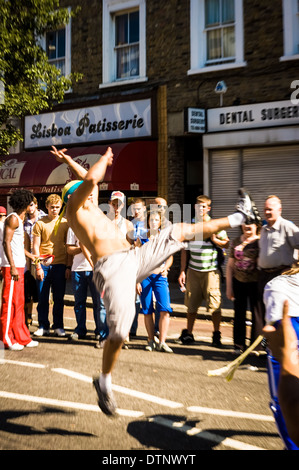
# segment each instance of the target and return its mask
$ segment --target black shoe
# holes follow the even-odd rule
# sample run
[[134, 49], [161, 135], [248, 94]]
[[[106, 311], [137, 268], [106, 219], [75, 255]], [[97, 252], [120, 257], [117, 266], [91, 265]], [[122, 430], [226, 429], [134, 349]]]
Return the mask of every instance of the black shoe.
[[179, 338], [179, 342], [184, 345], [189, 345], [195, 342], [194, 337], [192, 333], [189, 333], [187, 329], [183, 329], [180, 337]]
[[215, 347], [222, 347], [221, 338], [221, 332], [219, 331], [215, 331], [213, 332], [212, 341], [212, 345]]
[[98, 404], [104, 414], [111, 416], [115, 416], [116, 414], [116, 410], [117, 406], [112, 393], [107, 393], [102, 391], [100, 387], [99, 381], [99, 377], [94, 377], [93, 380], [93, 384], [97, 393], [98, 397]]
[[248, 191], [244, 188], [240, 188], [239, 190], [239, 194], [240, 198], [236, 206], [236, 210], [239, 212], [243, 213], [246, 217], [246, 219], [245, 224], [249, 225], [255, 223], [259, 225], [263, 224], [262, 223], [262, 219], [256, 206]]

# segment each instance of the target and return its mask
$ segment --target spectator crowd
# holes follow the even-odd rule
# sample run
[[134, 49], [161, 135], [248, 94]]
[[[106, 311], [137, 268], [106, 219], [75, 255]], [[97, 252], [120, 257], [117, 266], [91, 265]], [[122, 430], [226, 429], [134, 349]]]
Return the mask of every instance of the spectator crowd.
[[[46, 213], [38, 208], [37, 200], [31, 192], [17, 189], [11, 196], [9, 202], [12, 212], [7, 214], [6, 208], [0, 207], [1, 308], [0, 319], [0, 340], [6, 349], [19, 352], [25, 347], [38, 347], [38, 338], [49, 335], [51, 328], [56, 336], [66, 337], [63, 318], [66, 281], [71, 281], [74, 298], [74, 308], [76, 327], [68, 339], [74, 342], [87, 336], [86, 318], [87, 296], [90, 291], [93, 306], [94, 332], [97, 347], [102, 347], [109, 334], [103, 297], [97, 290], [93, 282], [93, 262], [90, 255], [71, 229], [62, 213], [63, 200], [56, 194], [49, 195], [46, 201]], [[242, 225], [239, 236], [231, 240], [226, 232], [222, 231], [205, 240], [189, 241], [187, 247], [181, 251], [181, 261], [178, 284], [184, 294], [184, 302], [187, 309], [186, 327], [182, 331], [177, 342], [183, 345], [195, 344], [193, 330], [199, 308], [204, 302], [213, 326], [212, 343], [214, 347], [221, 348], [221, 283], [225, 281], [227, 298], [232, 301], [234, 310], [233, 341], [235, 353], [240, 354], [271, 326], [282, 318], [283, 295], [280, 290], [280, 313], [271, 290], [274, 280], [284, 279], [283, 290], [287, 292], [298, 277], [298, 270], [291, 271], [298, 263], [299, 228], [292, 222], [282, 217], [282, 201], [275, 195], [271, 195], [265, 200], [263, 221], [260, 217]], [[135, 317], [123, 347], [127, 347], [129, 338], [136, 337], [140, 314], [143, 314], [148, 340], [144, 350], [174, 353], [166, 341], [172, 311], [168, 277], [173, 261], [171, 257], [136, 286]], [[113, 191], [108, 202], [108, 217], [119, 228], [122, 235], [133, 246], [141, 246], [154, 237], [159, 237], [161, 229], [171, 224], [167, 215], [167, 200], [157, 197], [148, 208], [142, 198], [135, 198], [129, 208], [127, 217], [123, 215], [126, 199], [124, 192]], [[197, 196], [194, 206], [194, 223], [210, 220], [212, 200], [205, 195]], [[38, 327], [33, 333], [33, 340], [29, 331], [32, 326], [33, 303], [37, 304]], [[251, 313], [250, 338], [247, 337], [248, 309]], [[50, 291], [53, 299], [52, 315], [54, 324], [50, 325]], [[260, 342], [257, 353], [265, 353], [265, 346]], [[291, 299], [299, 298], [299, 291], [292, 290]], [[91, 195], [92, 202], [97, 206], [99, 200]], [[294, 318], [299, 317], [297, 309], [291, 313]], [[278, 280], [275, 285], [279, 291], [280, 286]], [[274, 399], [279, 400], [272, 389]]]

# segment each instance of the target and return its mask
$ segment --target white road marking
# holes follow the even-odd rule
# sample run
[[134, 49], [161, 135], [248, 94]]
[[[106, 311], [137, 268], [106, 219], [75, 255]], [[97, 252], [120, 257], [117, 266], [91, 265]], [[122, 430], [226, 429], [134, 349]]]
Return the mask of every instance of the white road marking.
[[187, 410], [191, 412], [206, 414], [213, 415], [229, 417], [244, 419], [249, 419], [257, 421], [263, 421], [274, 422], [274, 418], [272, 416], [262, 415], [250, 413], [243, 412], [239, 412], [228, 410], [215, 409], [197, 406], [189, 406], [191, 407], [187, 407]]
[[[112, 387], [114, 391], [124, 394], [147, 401], [167, 407], [175, 409], [176, 408], [182, 408], [183, 404], [169, 400], [161, 398], [156, 396], [141, 392], [127, 388], [113, 384], [112, 383]], [[57, 372], [70, 377], [90, 383], [92, 382], [92, 378], [66, 369], [60, 368], [52, 369], [52, 371]]]
[[221, 444], [232, 449], [237, 450], [267, 450], [262, 448], [255, 446], [250, 445], [240, 441], [229, 438], [226, 438], [216, 434], [201, 430], [200, 428], [192, 427], [188, 426], [183, 423], [179, 422], [174, 422], [165, 418], [157, 416], [149, 419], [149, 422], [153, 422], [159, 424], [168, 428], [173, 429], [188, 435], [213, 442], [217, 444]]
[[[158, 416], [149, 419], [149, 421], [183, 432], [189, 436], [193, 436], [223, 445], [236, 450], [266, 450], [255, 446], [252, 446], [240, 441], [228, 438], [202, 430], [198, 428], [188, 426], [180, 422], [175, 422]], [[32, 396], [0, 391], [0, 398], [6, 398], [65, 408], [77, 409], [85, 411], [102, 412], [97, 405], [86, 404], [48, 398]], [[250, 419], [273, 422], [275, 420], [270, 416], [224, 410], [195, 406], [191, 406], [186, 409], [191, 412], [222, 416], [245, 419]], [[116, 385], [112, 385], [114, 391], [138, 398], [168, 407], [173, 408], [182, 408], [183, 404], [158, 397]], [[92, 384], [92, 378], [83, 374], [62, 368], [52, 368], [51, 371], [88, 383]], [[1, 360], [0, 363], [5, 363], [31, 367], [43, 368], [48, 367], [41, 364], [6, 360]], [[123, 416], [138, 418], [144, 416], [143, 412], [129, 410], [117, 409], [117, 413]]]
[[20, 365], [25, 367], [40, 368], [46, 368], [46, 366], [42, 364], [25, 362], [19, 361], [10, 360], [4, 359], [0, 359], [0, 364], [5, 364], [5, 363], [9, 364]]
[[[39, 404], [46, 405], [63, 408], [69, 408], [84, 411], [101, 412], [100, 408], [96, 405], [80, 403], [67, 401], [34, 396], [13, 393], [2, 391], [0, 391], [0, 398], [14, 399], [21, 401], [27, 401], [31, 403], [35, 403]], [[138, 418], [144, 415], [143, 413], [130, 410], [117, 409], [117, 412], [119, 415], [132, 417], [134, 418]]]

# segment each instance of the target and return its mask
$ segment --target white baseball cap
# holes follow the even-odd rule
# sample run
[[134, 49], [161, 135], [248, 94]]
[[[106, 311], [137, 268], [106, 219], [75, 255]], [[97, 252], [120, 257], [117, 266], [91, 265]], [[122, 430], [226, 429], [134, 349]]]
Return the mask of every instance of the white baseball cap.
[[120, 191], [113, 191], [110, 198], [111, 201], [117, 199], [119, 199], [123, 204], [125, 200], [125, 194]]

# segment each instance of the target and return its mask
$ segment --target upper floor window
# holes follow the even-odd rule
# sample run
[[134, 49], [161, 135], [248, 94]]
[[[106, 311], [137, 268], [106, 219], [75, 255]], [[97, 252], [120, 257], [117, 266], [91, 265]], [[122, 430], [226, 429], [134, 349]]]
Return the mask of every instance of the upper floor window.
[[145, 0], [103, 0], [103, 81], [100, 87], [110, 86], [147, 80], [146, 75], [146, 9]]
[[61, 70], [61, 75], [65, 75], [66, 46], [66, 41], [65, 28], [63, 28], [56, 31], [46, 33], [46, 50], [50, 63], [54, 65]]
[[116, 79], [120, 79], [139, 76], [139, 11], [137, 11], [116, 15], [115, 20], [115, 49], [116, 71]]
[[284, 55], [279, 60], [294, 60], [299, 59], [299, 0], [283, 0], [283, 14], [284, 48]]
[[71, 18], [68, 24], [62, 26], [56, 30], [48, 32], [42, 37], [39, 39], [42, 47], [46, 51], [48, 58], [49, 62], [57, 67], [60, 71], [62, 76], [66, 76], [70, 75], [71, 71]]
[[212, 64], [226, 62], [231, 62], [235, 60], [235, 17], [234, 0], [205, 0], [205, 26], [207, 39], [206, 42], [206, 64]]
[[191, 68], [188, 73], [191, 74], [243, 66], [247, 64], [244, 61], [244, 42], [243, 19], [243, 0], [190, 0], [191, 38]]

